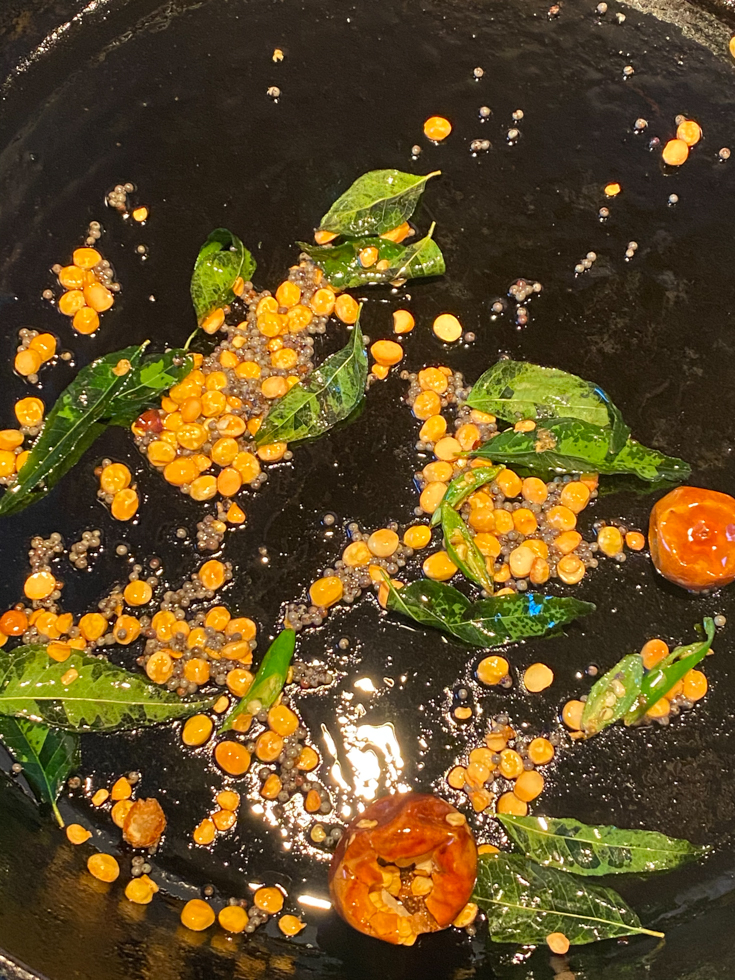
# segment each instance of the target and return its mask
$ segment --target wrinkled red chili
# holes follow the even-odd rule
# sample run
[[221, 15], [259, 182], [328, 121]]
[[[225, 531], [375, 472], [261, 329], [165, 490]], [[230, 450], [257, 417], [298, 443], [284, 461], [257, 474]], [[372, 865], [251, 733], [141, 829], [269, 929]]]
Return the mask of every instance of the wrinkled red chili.
[[349, 825], [334, 855], [330, 870], [330, 892], [335, 909], [345, 921], [362, 933], [395, 944], [412, 945], [420, 934], [448, 928], [470, 899], [476, 879], [477, 853], [474, 838], [464, 816], [449, 803], [433, 795], [410, 793], [385, 797], [373, 803]]

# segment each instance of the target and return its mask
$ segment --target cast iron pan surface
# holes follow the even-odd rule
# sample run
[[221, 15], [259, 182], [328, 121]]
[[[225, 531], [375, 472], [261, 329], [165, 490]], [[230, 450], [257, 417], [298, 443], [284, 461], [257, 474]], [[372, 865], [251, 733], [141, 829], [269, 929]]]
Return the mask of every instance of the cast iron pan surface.
[[[5, 24], [5, 58], [21, 67], [7, 81], [0, 110], [0, 293], [1, 419], [28, 389], [10, 370], [19, 327], [52, 330], [75, 357], [44, 375], [42, 395], [48, 405], [82, 365], [98, 354], [146, 339], [178, 346], [193, 328], [187, 281], [199, 245], [214, 226], [230, 226], [257, 255], [256, 285], [273, 289], [330, 203], [359, 173], [381, 167], [444, 173], [429, 189], [417, 219], [422, 228], [434, 219], [449, 270], [442, 280], [407, 285], [404, 294], [369, 290], [363, 324], [370, 337], [389, 336], [390, 311], [407, 303], [419, 324], [406, 343], [408, 369], [445, 362], [474, 379], [502, 353], [570, 370], [605, 385], [639, 439], [692, 462], [694, 483], [731, 493], [735, 484], [733, 354], [735, 170], [717, 159], [718, 148], [735, 143], [732, 103], [735, 69], [726, 54], [728, 31], [708, 21], [709, 49], [679, 28], [612, 1], [606, 18], [596, 17], [592, 0], [565, 0], [559, 18], [549, 20], [544, 1], [301, 3], [297, 0], [121, 0], [94, 3], [42, 47], [31, 46], [81, 8], [77, 4], [25, 4]], [[665, 944], [645, 939], [575, 949], [565, 962], [540, 949], [529, 954], [444, 932], [406, 951], [367, 940], [324, 912], [308, 912], [309, 928], [295, 941], [284, 941], [273, 924], [248, 938], [189, 933], [178, 925], [179, 901], [211, 883], [221, 897], [246, 896], [250, 880], [281, 882], [292, 894], [326, 895], [326, 865], [283, 847], [280, 835], [244, 806], [237, 835], [223, 837], [212, 854], [187, 844], [220, 781], [203, 758], [184, 754], [174, 726], [121, 737], [84, 737], [82, 771], [99, 785], [131, 768], [142, 771], [144, 792], [161, 798], [170, 825], [154, 869], [167, 894], [142, 909], [87, 874], [83, 856], [10, 780], [0, 781], [0, 944], [11, 958], [54, 980], [81, 978], [451, 978], [716, 980], [732, 977], [730, 910], [735, 892], [731, 630], [726, 626], [706, 667], [711, 693], [667, 729], [614, 730], [564, 753], [535, 812], [660, 831], [716, 846], [709, 860], [676, 873], [614, 882], [647, 924], [666, 931]], [[245, 498], [248, 525], [225, 542], [238, 573], [225, 601], [259, 623], [260, 651], [277, 627], [281, 602], [295, 598], [341, 552], [349, 520], [371, 528], [413, 518], [416, 429], [397, 375], [371, 389], [361, 418], [295, 453], [256, 495]], [[430, 790], [482, 727], [450, 731], [443, 718], [457, 684], [471, 682], [476, 655], [380, 613], [369, 597], [301, 637], [299, 654], [345, 672], [336, 692], [301, 698], [297, 704], [318, 743], [321, 724], [338, 733], [340, 716], [364, 709], [361, 725], [394, 725], [401, 759], [384, 760], [379, 792], [399, 784]], [[114, 546], [124, 540], [138, 559], [157, 555], [175, 586], [202, 560], [190, 540], [204, 510], [162, 483], [138, 455], [127, 432], [114, 429], [43, 503], [2, 523], [2, 610], [21, 594], [29, 538], [59, 530], [70, 544], [87, 528], [101, 527], [106, 547], [89, 575], [66, 568], [64, 607], [80, 613], [130, 570]], [[589, 664], [605, 669], [651, 636], [686, 642], [705, 613], [735, 616], [731, 592], [694, 599], [661, 581], [645, 555], [602, 564], [572, 593], [597, 602], [599, 611], [561, 636], [510, 651], [515, 669], [542, 658], [557, 674], [553, 688], [530, 699], [514, 689], [477, 692], [485, 715], [505, 711], [537, 730], [555, 730], [560, 704], [586, 689]], [[72, 337], [67, 321], [40, 297], [55, 262], [63, 261], [93, 218], [106, 228], [101, 244], [124, 289], [95, 338]], [[119, 526], [96, 501], [93, 467], [104, 455], [129, 463], [146, 498], [138, 523]], [[705, 141], [680, 173], [665, 176], [648, 140], [670, 137], [678, 112], [699, 120]], [[507, 314], [491, 320], [490, 306], [521, 275], [544, 284], [521, 331]], [[585, 516], [645, 526], [653, 498], [626, 493], [601, 498]], [[102, 203], [109, 188], [128, 179], [152, 214], [145, 228], [125, 223]], [[444, 310], [452, 310], [478, 339], [467, 347], [444, 348], [427, 326]], [[100, 842], [115, 847], [118, 831], [77, 796], [61, 800], [64, 814], [96, 825]], [[444, 145], [430, 146], [420, 133], [425, 117], [447, 115], [456, 128]], [[596, 218], [609, 179], [624, 185], [606, 224]], [[345, 329], [337, 324], [317, 346], [320, 357], [343, 344]], [[600, 256], [592, 271], [575, 279], [573, 266], [591, 249]], [[517, 108], [525, 112], [516, 146], [504, 138]], [[371, 697], [352, 686], [367, 675], [380, 691]], [[468, 143], [490, 138], [491, 151], [473, 157]], [[631, 124], [641, 115], [650, 121], [646, 135], [634, 135]], [[634, 260], [623, 261], [630, 240], [640, 243]], [[191, 532], [188, 545], [174, 538], [182, 525]], [[270, 60], [276, 45], [287, 54], [281, 65]], [[271, 84], [282, 88], [278, 103], [265, 94]], [[479, 106], [491, 106], [491, 120], [480, 123]]]

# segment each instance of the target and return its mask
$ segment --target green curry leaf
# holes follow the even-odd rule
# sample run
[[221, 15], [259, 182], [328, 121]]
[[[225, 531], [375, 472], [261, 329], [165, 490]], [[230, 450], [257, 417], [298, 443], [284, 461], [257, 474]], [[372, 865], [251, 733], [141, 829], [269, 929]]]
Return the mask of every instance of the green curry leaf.
[[549, 368], [522, 361], [500, 360], [481, 376], [472, 388], [467, 403], [471, 407], [494, 415], [508, 422], [514, 422], [519, 418], [540, 420], [565, 418], [582, 420], [600, 428], [608, 428], [609, 450], [615, 454], [622, 449], [630, 433], [619, 412], [602, 388], [575, 375], [555, 368]]
[[[122, 393], [130, 382], [130, 377], [140, 365], [145, 345], [124, 349], [97, 359], [82, 369], [60, 396], [49, 413], [40, 436], [36, 440], [16, 482], [7, 490], [0, 501], [0, 516], [15, 513], [46, 494], [75, 464], [105, 429], [103, 422], [113, 411], [114, 399]], [[132, 369], [126, 374], [114, 374], [115, 369], [121, 361], [128, 361]]]
[[0, 736], [13, 759], [22, 766], [23, 774], [37, 800], [50, 805], [60, 826], [64, 825], [56, 803], [60, 791], [69, 775], [79, 764], [79, 737], [76, 733], [49, 728], [45, 725], [19, 718], [0, 717]]
[[388, 585], [387, 609], [401, 613], [422, 625], [430, 626], [454, 636], [452, 626], [471, 605], [469, 599], [452, 586], [427, 579], [422, 579], [396, 589], [386, 575], [385, 579]]
[[487, 648], [501, 645], [534, 636], [540, 637], [557, 631], [563, 626], [594, 611], [594, 604], [571, 597], [548, 596], [532, 593], [496, 596], [476, 601], [451, 627], [456, 637], [473, 646]]
[[[190, 370], [191, 361], [182, 350], [172, 350], [162, 354], [144, 355], [147, 343], [107, 354], [81, 369], [75, 378], [60, 395], [48, 415], [41, 433], [34, 443], [16, 482], [9, 487], [0, 500], [0, 517], [16, 513], [47, 494], [80, 459], [110, 424], [128, 425], [143, 411], [156, 403], [162, 393], [178, 381]], [[128, 368], [121, 374], [121, 366]]]
[[238, 276], [247, 281], [251, 280], [256, 268], [255, 260], [239, 238], [226, 229], [218, 228], [211, 233], [199, 251], [192, 275], [190, 290], [199, 325], [215, 310], [229, 304], [235, 297], [232, 287]]
[[637, 915], [613, 889], [588, 884], [552, 867], [538, 867], [519, 855], [499, 853], [479, 856], [477, 881], [473, 899], [486, 913], [490, 941], [526, 945], [543, 944], [547, 936], [556, 932], [564, 934], [572, 945], [576, 945], [637, 934], [661, 937], [660, 933], [643, 928]]
[[160, 354], [146, 355], [131, 373], [123, 389], [114, 398], [109, 407], [110, 424], [128, 426], [145, 410], [153, 406], [159, 398], [193, 369], [193, 359], [184, 349], [173, 349]]
[[428, 180], [441, 172], [437, 171], [424, 176], [416, 176], [393, 169], [387, 169], [368, 172], [357, 179], [337, 200], [321, 220], [319, 229], [352, 237], [382, 234], [396, 228], [411, 217]]
[[[433, 229], [428, 235], [408, 247], [377, 237], [371, 237], [349, 240], [335, 246], [318, 246], [300, 242], [300, 246], [322, 271], [326, 279], [335, 289], [344, 290], [370, 284], [385, 284], [403, 280], [442, 275], [446, 268], [441, 250], [431, 237]], [[365, 268], [360, 261], [360, 254], [367, 248], [377, 249], [378, 259]]]
[[358, 319], [345, 347], [327, 358], [306, 380], [295, 385], [271, 408], [256, 436], [257, 446], [281, 441], [290, 443], [319, 436], [350, 415], [363, 399], [368, 370], [368, 360]]
[[460, 592], [451, 586], [425, 578], [398, 589], [388, 582], [387, 609], [401, 613], [422, 625], [434, 627], [468, 645], [483, 648], [498, 646], [532, 636], [542, 636], [594, 610], [593, 604], [569, 597], [552, 597], [529, 593], [493, 597], [472, 603]]
[[625, 830], [612, 826], [588, 826], [573, 818], [525, 817], [503, 814], [498, 818], [513, 842], [527, 858], [537, 864], [585, 876], [600, 876], [610, 874], [652, 872], [673, 869], [706, 853], [707, 849], [698, 847], [683, 839], [672, 838], [658, 832], [642, 830]]
[[684, 461], [645, 447], [629, 438], [618, 454], [609, 454], [610, 434], [608, 430], [578, 419], [557, 419], [540, 425], [530, 433], [509, 429], [497, 435], [472, 452], [474, 456], [500, 463], [522, 466], [533, 472], [577, 473], [582, 472], [596, 472], [602, 474], [631, 474], [652, 482], [664, 479], [679, 482], [686, 480], [691, 472], [690, 466]]
[[9, 653], [0, 650], [0, 715], [41, 722], [52, 727], [74, 732], [107, 732], [139, 728], [189, 716], [208, 707], [213, 699], [198, 699], [184, 701], [176, 695], [147, 682], [142, 675], [124, 670], [105, 660], [74, 651], [68, 659], [62, 663], [51, 660], [44, 645], [33, 644], [16, 648]]

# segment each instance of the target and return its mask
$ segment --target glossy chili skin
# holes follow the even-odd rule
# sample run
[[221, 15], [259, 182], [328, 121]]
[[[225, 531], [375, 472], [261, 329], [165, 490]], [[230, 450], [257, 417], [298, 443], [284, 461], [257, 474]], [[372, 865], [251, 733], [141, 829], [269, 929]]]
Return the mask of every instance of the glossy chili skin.
[[728, 585], [735, 579], [735, 498], [727, 494], [701, 488], [685, 486], [672, 491], [656, 503], [651, 513], [649, 529], [649, 541], [651, 556], [656, 569], [667, 579], [692, 592], [708, 591]]
[[147, 432], [159, 433], [163, 431], [163, 424], [160, 413], [155, 409], [150, 409], [143, 412], [138, 418], [134, 424], [135, 427], [140, 434]]
[[[392, 943], [412, 944], [419, 934], [444, 929], [451, 924], [470, 899], [476, 879], [477, 853], [474, 838], [463, 815], [447, 802], [433, 795], [410, 793], [385, 797], [372, 803], [347, 828], [334, 855], [330, 870], [330, 892], [335, 909], [345, 921], [361, 932]], [[405, 910], [399, 914], [391, 908], [379, 908], [374, 900], [386, 895], [383, 886], [392, 873], [396, 881], [396, 866], [406, 876], [401, 893], [390, 904], [400, 903]], [[417, 901], [412, 898], [408, 881], [416, 864], [431, 883], [431, 892]]]

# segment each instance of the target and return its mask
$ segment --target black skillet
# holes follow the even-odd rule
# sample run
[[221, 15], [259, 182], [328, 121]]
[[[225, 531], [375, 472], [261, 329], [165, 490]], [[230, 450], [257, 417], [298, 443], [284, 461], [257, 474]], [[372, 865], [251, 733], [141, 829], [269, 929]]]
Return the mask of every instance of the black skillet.
[[[594, 0], [565, 0], [556, 19], [543, 0], [348, 4], [337, 0], [6, 0], [0, 13], [1, 62], [7, 78], [0, 107], [0, 415], [27, 389], [10, 371], [17, 330], [24, 325], [53, 330], [81, 365], [98, 353], [149, 338], [179, 344], [190, 333], [188, 275], [199, 243], [218, 224], [233, 228], [253, 249], [260, 265], [256, 281], [272, 289], [336, 194], [364, 170], [387, 166], [445, 174], [429, 191], [417, 220], [436, 222], [449, 273], [441, 281], [408, 286], [419, 326], [407, 343], [409, 368], [445, 360], [473, 380], [500, 352], [555, 365], [602, 382], [617, 401], [636, 436], [691, 461], [695, 483], [732, 492], [735, 165], [718, 162], [716, 151], [735, 142], [731, 113], [735, 69], [727, 56], [726, 10], [712, 16], [683, 1], [612, 3], [605, 17], [596, 16]], [[400, 951], [364, 939], [325, 913], [312, 912], [299, 942], [284, 942], [273, 927], [244, 942], [178, 927], [177, 904], [170, 896], [140, 910], [122, 898], [121, 888], [99, 888], [72, 847], [10, 780], [0, 781], [0, 974], [52, 978], [730, 978], [735, 754], [729, 679], [730, 627], [707, 665], [712, 691], [693, 713], [661, 731], [611, 732], [563, 758], [543, 798], [545, 812], [647, 827], [717, 846], [704, 865], [647, 881], [627, 881], [620, 888], [646, 921], [667, 931], [666, 945], [637, 941], [576, 950], [565, 964], [541, 950], [512, 964], [513, 952], [445, 934]], [[239, 572], [228, 600], [272, 635], [282, 601], [296, 597], [344, 543], [344, 523], [356, 519], [367, 527], [410, 521], [416, 436], [398, 377], [370, 390], [367, 411], [352, 425], [298, 451], [245, 503], [249, 523], [226, 544]], [[125, 432], [108, 435], [44, 503], [3, 523], [0, 609], [20, 595], [25, 550], [31, 535], [60, 530], [69, 544], [86, 528], [101, 527], [107, 547], [89, 576], [66, 569], [65, 603], [81, 611], [128, 569], [113, 546], [123, 540], [143, 559], [155, 552], [177, 583], [197, 564], [195, 548], [176, 542], [175, 528], [193, 530], [201, 511], [163, 486], [140, 460]], [[286, 856], [275, 834], [246, 815], [213, 855], [194, 853], [185, 844], [210, 799], [215, 774], [182, 754], [175, 731], [85, 740], [83, 772], [100, 782], [131, 768], [141, 769], [146, 791], [159, 794], [171, 816], [156, 872], [173, 898], [195, 895], [207, 883], [223, 897], [245, 895], [253, 875], [286, 883], [292, 895], [325, 893], [325, 868], [301, 854]], [[474, 658], [436, 636], [382, 621], [370, 599], [302, 639], [301, 655], [343, 667], [351, 681], [362, 672], [395, 685], [373, 700], [362, 697], [368, 724], [393, 723], [404, 758], [403, 781], [430, 789], [469, 735], [444, 732], [442, 713], [455, 686], [470, 679]], [[598, 613], [562, 637], [514, 650], [511, 659], [520, 668], [541, 656], [556, 672], [555, 686], [529, 703], [516, 693], [485, 695], [484, 710], [552, 728], [559, 704], [590, 681], [579, 680], [590, 663], [605, 668], [653, 634], [685, 642], [705, 612], [734, 615], [732, 595], [691, 599], [655, 577], [646, 556], [603, 565], [575, 593], [598, 602]], [[97, 338], [71, 337], [66, 321], [40, 297], [51, 282], [48, 267], [64, 259], [93, 218], [107, 228], [102, 245], [125, 289]], [[93, 465], [104, 454], [130, 462], [147, 497], [139, 524], [116, 527], [95, 501]], [[670, 137], [678, 112], [699, 119], [706, 137], [685, 168], [665, 176], [648, 141]], [[519, 275], [543, 282], [526, 327], [518, 330], [509, 313], [491, 320], [490, 306]], [[127, 179], [152, 217], [143, 229], [104, 208], [104, 192]], [[427, 328], [435, 314], [451, 309], [477, 337], [473, 345], [447, 352]], [[652, 499], [627, 493], [599, 500], [593, 516], [624, 519], [644, 527]], [[389, 310], [410, 302], [371, 291], [363, 323], [370, 336], [388, 336]], [[335, 697], [303, 699], [300, 704], [310, 729], [334, 720], [344, 684]], [[432, 113], [446, 114], [455, 124], [453, 136], [442, 147], [425, 142], [420, 125]], [[70, 380], [74, 368], [61, 365], [42, 379], [48, 401]], [[611, 218], [602, 225], [597, 216], [607, 180], [621, 181]], [[600, 256], [592, 272], [575, 278], [574, 266], [591, 248]], [[62, 803], [66, 816], [94, 814], [76, 797]], [[505, 139], [519, 107], [525, 114], [516, 146]], [[343, 342], [337, 327], [324, 342], [323, 353]], [[471, 140], [490, 139], [492, 148], [476, 157]], [[636, 258], [623, 261], [628, 241], [639, 242]], [[115, 844], [107, 822], [98, 820], [98, 834]], [[645, 135], [633, 135], [635, 118], [650, 122]], [[340, 664], [337, 640], [352, 642]], [[269, 85], [283, 90], [278, 103], [266, 94]], [[284, 63], [273, 64], [272, 49], [282, 47]]]

